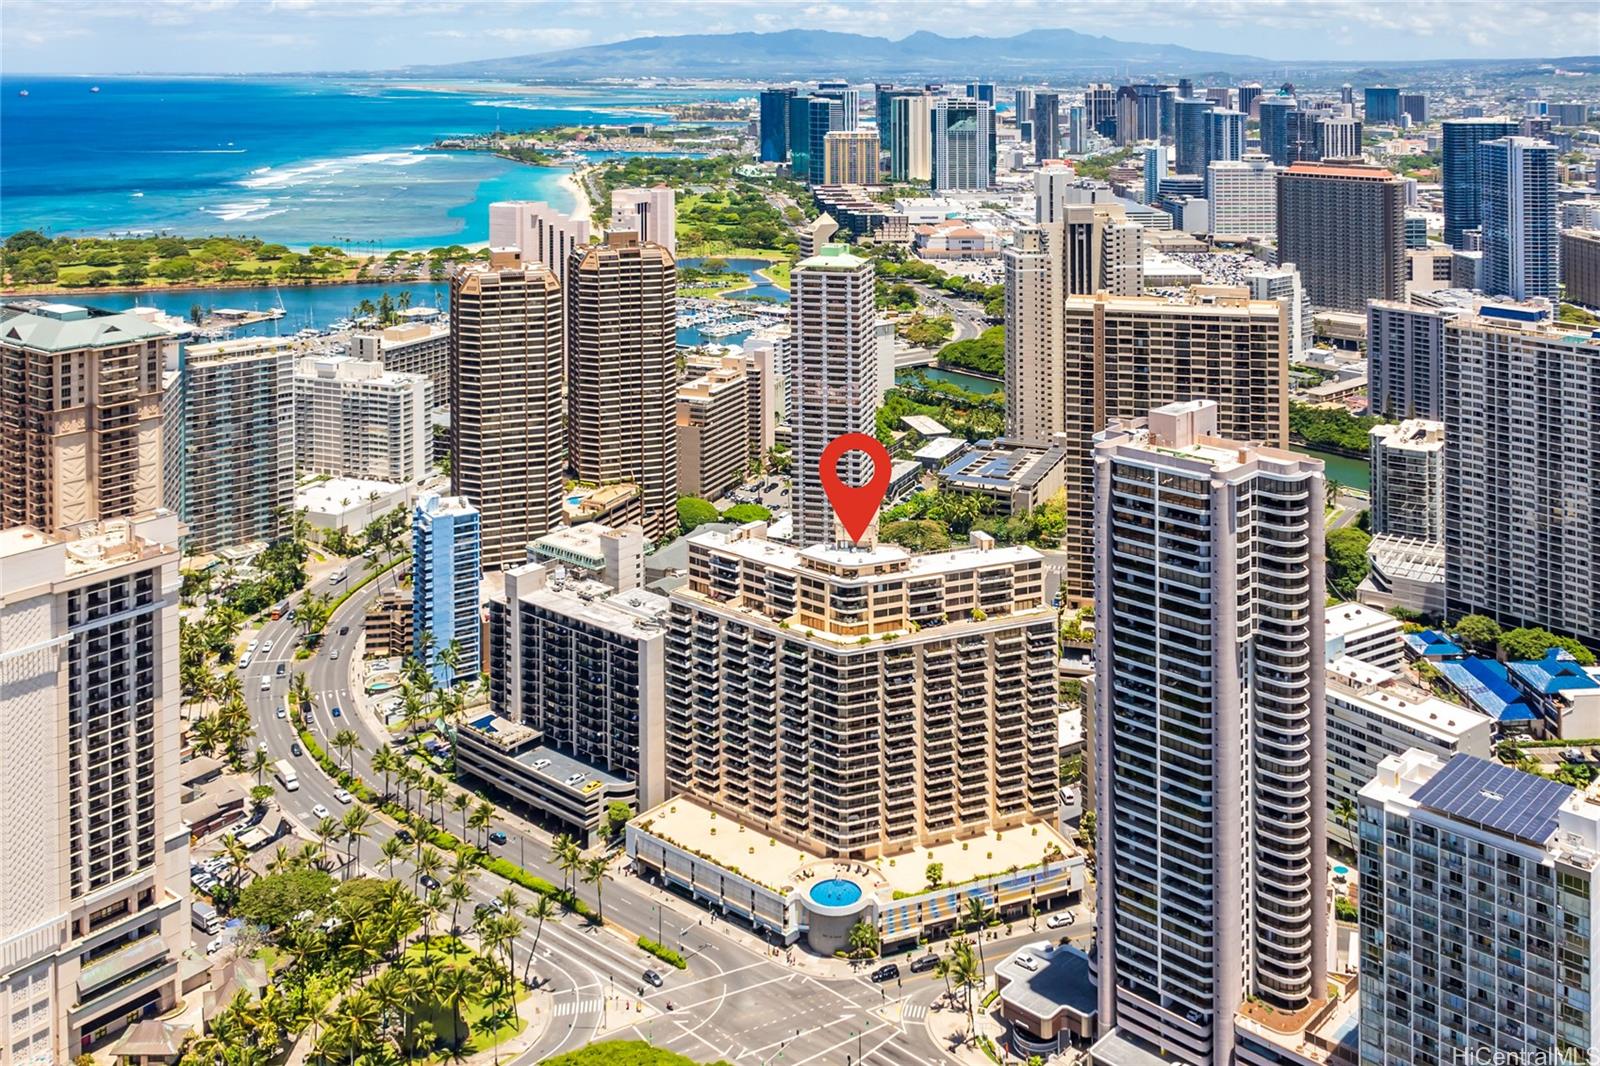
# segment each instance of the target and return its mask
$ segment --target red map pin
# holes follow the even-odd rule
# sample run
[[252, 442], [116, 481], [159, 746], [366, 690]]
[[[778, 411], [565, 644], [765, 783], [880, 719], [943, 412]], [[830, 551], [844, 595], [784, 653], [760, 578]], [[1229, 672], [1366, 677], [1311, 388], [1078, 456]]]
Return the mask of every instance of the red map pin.
[[[838, 518], [853, 542], [858, 542], [867, 531], [885, 495], [891, 479], [891, 458], [887, 450], [875, 437], [862, 433], [851, 433], [833, 439], [823, 451], [819, 462], [821, 483]], [[838, 461], [845, 454], [858, 451], [865, 453], [872, 461], [872, 476], [863, 486], [849, 486], [839, 476], [837, 470]]]

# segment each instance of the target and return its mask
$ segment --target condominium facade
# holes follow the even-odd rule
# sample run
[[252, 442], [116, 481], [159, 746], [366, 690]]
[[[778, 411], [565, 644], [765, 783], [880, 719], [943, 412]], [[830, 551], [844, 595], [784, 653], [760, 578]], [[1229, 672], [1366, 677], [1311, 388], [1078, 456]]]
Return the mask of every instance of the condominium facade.
[[44, 304], [23, 312], [0, 311], [0, 428], [6, 444], [0, 448], [0, 527], [28, 525], [51, 532], [84, 522], [143, 512], [162, 505], [162, 403], [166, 350], [172, 343], [168, 332], [132, 313], [110, 314], [68, 304]]
[[187, 548], [203, 552], [251, 542], [272, 540], [284, 533], [293, 504], [295, 452], [294, 364], [300, 353], [292, 341], [284, 338], [248, 338], [187, 347], [184, 358], [184, 500], [181, 515], [188, 528]]
[[658, 245], [672, 255], [676, 253], [675, 225], [676, 221], [675, 190], [665, 185], [659, 185], [646, 188], [632, 188], [613, 190], [611, 228], [618, 231], [629, 231], [636, 234], [640, 242]]
[[1446, 321], [1464, 311], [1455, 306], [1437, 307], [1398, 301], [1370, 301], [1367, 310], [1369, 404], [1373, 413], [1392, 419], [1440, 419], [1443, 415], [1443, 372], [1444, 328]]
[[1449, 429], [1445, 490], [1446, 595], [1450, 617], [1473, 612], [1491, 615], [1506, 625], [1537, 625], [1591, 643], [1600, 642], [1600, 480], [1593, 475], [1600, 466], [1600, 339], [1584, 328], [1542, 322], [1536, 309], [1484, 305], [1476, 315], [1459, 315], [1445, 324], [1443, 421]]
[[[479, 608], [481, 569], [481, 515], [465, 498], [426, 493], [417, 499], [412, 518], [412, 654], [427, 666], [439, 685], [449, 687], [462, 678], [476, 679], [483, 659]], [[454, 647], [450, 655], [441, 654]]]
[[[888, 98], [889, 107], [888, 124], [890, 135], [887, 143], [890, 180], [902, 182], [928, 182], [931, 178], [931, 143], [930, 96], [925, 93], [896, 92]], [[886, 120], [880, 115], [880, 125]]]
[[936, 193], [957, 190], [984, 190], [993, 185], [996, 162], [996, 136], [993, 102], [956, 97], [939, 96], [932, 99], [930, 106], [930, 142], [931, 186]]
[[430, 408], [448, 407], [450, 393], [450, 334], [448, 322], [424, 322], [388, 327], [377, 332], [357, 333], [351, 337], [350, 354], [363, 361], [380, 362], [386, 370], [404, 374], [419, 374], [425, 376], [430, 384], [428, 404]]
[[676, 435], [679, 462], [677, 492], [681, 495], [715, 499], [743, 482], [752, 458], [760, 455], [752, 449], [751, 418], [761, 418], [760, 410], [751, 411], [752, 394], [743, 358], [728, 358], [720, 365], [680, 385], [677, 392]]
[[1411, 751], [1384, 759], [1375, 778], [1361, 790], [1359, 815], [1360, 1061], [1378, 1066], [1436, 1066], [1465, 1061], [1583, 1061], [1600, 1042], [1600, 1025], [1588, 994], [1600, 967], [1591, 931], [1596, 919], [1596, 857], [1600, 852], [1600, 806], [1566, 785], [1464, 753], [1445, 759], [1431, 752]]
[[1042, 164], [1045, 160], [1061, 158], [1061, 121], [1060, 94], [1056, 92], [1036, 91], [1033, 96], [1032, 127], [1035, 162]]
[[8, 744], [0, 758], [0, 852], [0, 1057], [19, 1066], [56, 1066], [105, 1047], [132, 1021], [180, 1006], [182, 952], [189, 946], [188, 829], [180, 818], [178, 776], [180, 738], [178, 664], [179, 520], [171, 512], [159, 511], [136, 517], [108, 519], [76, 538], [23, 526], [0, 530], [0, 714]]
[[574, 251], [589, 244], [591, 224], [588, 218], [575, 218], [543, 201], [502, 201], [489, 204], [490, 247], [517, 247], [524, 263], [541, 263], [550, 268], [565, 289], [568, 282], [568, 264]]
[[630, 481], [641, 488], [645, 534], [655, 541], [675, 529], [679, 465], [676, 429], [677, 358], [676, 337], [676, 264], [670, 250], [626, 232], [613, 232], [602, 245], [587, 246], [572, 262], [568, 290], [569, 428], [573, 465], [579, 480], [601, 485]]
[[1560, 239], [1556, 211], [1558, 149], [1553, 144], [1525, 137], [1505, 137], [1477, 144], [1483, 261], [1483, 288], [1487, 293], [1521, 300], [1534, 297], [1558, 300]]
[[824, 183], [830, 185], [843, 185], [850, 184], [869, 185], [878, 183], [880, 146], [877, 130], [870, 128], [860, 128], [852, 130], [829, 131], [824, 138]]
[[[792, 515], [795, 541], [802, 546], [835, 542], [841, 532], [819, 475], [821, 453], [833, 439], [851, 433], [875, 433], [879, 390], [880, 359], [876, 332], [875, 273], [872, 261], [855, 255], [845, 245], [826, 245], [816, 255], [799, 263], [792, 272], [790, 363], [788, 414], [794, 463]], [[839, 476], [850, 486], [868, 482], [871, 462], [863, 452], [848, 452], [838, 463]]]
[[1600, 308], [1600, 230], [1575, 228], [1561, 231], [1560, 272], [1566, 301]]
[[451, 283], [451, 476], [453, 492], [466, 498], [481, 514], [483, 566], [494, 569], [523, 562], [527, 542], [561, 525], [561, 499], [564, 468], [563, 387], [563, 301], [559, 280], [547, 266], [522, 263], [518, 252], [493, 249], [489, 262], [472, 264], [457, 272]]
[[1318, 308], [1364, 313], [1368, 299], [1399, 300], [1404, 298], [1405, 270], [1404, 228], [1405, 180], [1385, 168], [1353, 162], [1299, 162], [1291, 165], [1279, 175], [1277, 213], [1279, 261], [1295, 263], [1300, 269], [1313, 302]]
[[425, 478], [432, 466], [432, 435], [429, 402], [431, 384], [425, 376], [386, 371], [381, 363], [363, 361], [347, 355], [316, 355], [299, 359], [294, 374], [296, 472], [406, 483]]
[[1327, 762], [1326, 823], [1329, 839], [1351, 849], [1359, 848], [1355, 818], [1360, 790], [1379, 773], [1379, 765], [1385, 758], [1418, 748], [1446, 760], [1459, 752], [1487, 759], [1493, 757], [1494, 723], [1489, 717], [1461, 704], [1448, 702], [1410, 684], [1401, 674], [1350, 655], [1330, 660], [1325, 667], [1328, 745]]
[[1205, 398], [1217, 401], [1219, 433], [1230, 439], [1288, 446], [1287, 376], [1291, 328], [1288, 300], [1254, 301], [1243, 288], [1197, 286], [1179, 297], [1068, 296], [1062, 303], [1061, 344], [1050, 354], [1062, 383], [1061, 418], [1054, 431], [1065, 434], [1066, 554], [1063, 593], [1081, 600], [1092, 595], [1092, 436], [1114, 420], [1134, 418], [1153, 407], [1174, 401]]
[[1478, 143], [1516, 135], [1519, 128], [1517, 123], [1508, 118], [1446, 118], [1441, 125], [1441, 162], [1445, 242], [1455, 249], [1467, 249], [1465, 233], [1480, 227], [1481, 219], [1477, 150]]
[[1276, 185], [1279, 169], [1265, 156], [1254, 156], [1244, 159], [1211, 162], [1206, 170], [1211, 214], [1211, 236], [1218, 240], [1241, 240], [1249, 238], [1275, 239], [1277, 231], [1276, 216]]
[[1005, 362], [1006, 434], [1009, 438], [1037, 443], [1047, 441], [1065, 425], [1065, 392], [1067, 384], [1061, 365], [1063, 286], [1062, 227], [1058, 222], [1016, 228], [1013, 245], [1002, 253], [1005, 275]]
[[1360, 159], [1362, 155], [1362, 123], [1353, 117], [1321, 116], [1316, 119], [1314, 130], [1314, 145], [1317, 159]]
[[1207, 399], [1156, 407], [1145, 420], [1114, 424], [1095, 438], [1096, 558], [1095, 798], [1105, 817], [1097, 823], [1099, 1033], [1200, 1066], [1233, 1062], [1234, 1014], [1251, 996], [1287, 1013], [1325, 997], [1326, 956], [1323, 659], [1323, 463], [1216, 435], [1219, 407]]
[[780, 163], [787, 160], [789, 146], [788, 113], [790, 104], [797, 91], [792, 87], [773, 87], [761, 90], [759, 94], [759, 157], [762, 162]]
[[1379, 424], [1369, 431], [1369, 451], [1371, 474], [1371, 533], [1419, 538], [1436, 543], [1444, 543], [1445, 452], [1445, 424], [1415, 418], [1396, 424]]
[[767, 541], [763, 522], [690, 537], [688, 584], [674, 591], [666, 641], [667, 788], [809, 851], [838, 858], [871, 859], [1055, 815], [1055, 616], [1044, 594], [1043, 559], [1029, 548], [994, 548], [992, 539], [977, 533], [974, 548], [915, 557], [894, 546], [789, 548]]
[[562, 572], [554, 562], [513, 568], [505, 573], [504, 594], [490, 599], [491, 657], [491, 705], [496, 714], [541, 733], [543, 745], [636, 784], [638, 809], [644, 810], [666, 799], [664, 662], [668, 607], [666, 598], [639, 588], [618, 592], [600, 581]]

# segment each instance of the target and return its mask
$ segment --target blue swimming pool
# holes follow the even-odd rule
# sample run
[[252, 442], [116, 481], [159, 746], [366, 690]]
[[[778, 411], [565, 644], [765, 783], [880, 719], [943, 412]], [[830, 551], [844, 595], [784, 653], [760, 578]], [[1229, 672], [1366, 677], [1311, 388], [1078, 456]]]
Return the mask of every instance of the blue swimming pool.
[[1335, 865], [1332, 870], [1336, 875], [1343, 876], [1347, 875], [1349, 871], [1347, 867], [1342, 865]]
[[808, 895], [815, 903], [827, 907], [845, 907], [855, 903], [861, 899], [863, 892], [859, 885], [851, 881], [839, 878], [833, 878], [819, 882], [810, 888]]

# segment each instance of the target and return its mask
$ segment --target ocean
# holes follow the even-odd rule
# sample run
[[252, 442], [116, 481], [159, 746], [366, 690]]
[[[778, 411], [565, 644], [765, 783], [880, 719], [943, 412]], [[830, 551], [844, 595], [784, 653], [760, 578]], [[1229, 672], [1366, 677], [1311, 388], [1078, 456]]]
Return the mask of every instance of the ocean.
[[0, 76], [0, 234], [34, 227], [54, 236], [141, 232], [244, 234], [300, 247], [315, 243], [339, 243], [348, 248], [419, 248], [487, 240], [487, 203], [503, 199], [544, 199], [570, 209], [571, 194], [561, 183], [565, 168], [526, 166], [481, 153], [428, 151], [437, 137], [574, 124], [669, 121], [651, 108], [688, 99], [735, 99], [741, 93], [582, 87], [518, 88], [467, 82], [420, 85], [302, 78], [262, 79], [30, 77]]

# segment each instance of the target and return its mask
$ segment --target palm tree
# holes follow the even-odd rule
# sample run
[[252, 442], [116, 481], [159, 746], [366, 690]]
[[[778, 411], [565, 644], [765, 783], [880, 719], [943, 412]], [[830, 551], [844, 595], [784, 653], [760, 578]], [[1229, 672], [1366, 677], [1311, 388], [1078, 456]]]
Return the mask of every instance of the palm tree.
[[298, 716], [303, 707], [310, 704], [312, 695], [307, 677], [303, 672], [296, 672], [292, 677], [289, 688], [289, 699], [293, 705], [293, 709], [297, 716], [295, 720], [296, 728], [301, 724], [301, 720]]
[[329, 841], [342, 837], [342, 827], [340, 822], [330, 816], [321, 819], [312, 831], [325, 851]]
[[450, 807], [462, 816], [462, 831], [461, 838], [464, 842], [467, 838], [468, 822], [468, 815], [473, 804], [472, 796], [465, 792], [458, 792], [451, 798]]
[[354, 1066], [357, 1052], [372, 1045], [372, 1039], [382, 1021], [382, 1013], [373, 997], [363, 989], [356, 989], [344, 998], [336, 1015], [334, 1032], [338, 1034], [349, 1049], [349, 1063]]
[[356, 923], [345, 945], [345, 950], [363, 976], [367, 974], [383, 961], [388, 937], [376, 921], [368, 920]]
[[443, 890], [445, 898], [451, 905], [451, 930], [453, 938], [459, 925], [459, 911], [462, 904], [468, 902], [471, 898], [471, 892], [465, 880], [454, 877], [446, 883]]
[[963, 939], [958, 939], [952, 947], [951, 973], [956, 987], [963, 991], [969, 1015], [969, 1031], [976, 1033], [974, 990], [981, 988], [985, 983], [980, 960], [974, 955], [971, 943]]
[[459, 639], [453, 637], [438, 654], [437, 659], [438, 663], [448, 669], [450, 673], [451, 683], [455, 683], [463, 658], [463, 651]]
[[347, 849], [347, 862], [359, 869], [359, 842], [369, 836], [367, 828], [372, 818], [370, 811], [363, 805], [357, 805], [348, 810], [343, 817], [342, 824], [345, 838], [349, 845]]
[[946, 991], [945, 995], [947, 999], [953, 995], [950, 981], [953, 971], [953, 959], [948, 956], [940, 955], [937, 959], [934, 968], [935, 975], [944, 980]]
[[354, 751], [364, 750], [356, 733], [347, 727], [339, 730], [333, 737], [331, 742], [333, 747], [342, 754], [345, 764], [346, 773], [352, 772], [352, 758]]
[[980, 977], [986, 973], [986, 962], [984, 958], [982, 945], [983, 933], [993, 916], [993, 911], [988, 908], [983, 898], [979, 895], [968, 896], [966, 903], [966, 920], [975, 927], [978, 952]]
[[237, 890], [243, 882], [249, 871], [250, 852], [232, 833], [222, 837], [223, 853], [228, 863], [228, 884], [230, 889]]
[[603, 926], [604, 921], [603, 908], [603, 880], [613, 856], [612, 852], [604, 852], [582, 862], [582, 878], [584, 882], [595, 886], [596, 892], [597, 922]]
[[430, 1021], [424, 1019], [417, 1022], [410, 1032], [410, 1052], [413, 1057], [420, 1051], [431, 1051], [437, 1046], [438, 1040], [435, 1028]]
[[400, 761], [389, 743], [383, 743], [375, 750], [371, 761], [373, 774], [382, 774], [383, 782], [382, 798], [385, 803], [389, 800], [389, 779], [391, 774], [399, 768]]
[[280, 843], [276, 848], [273, 859], [269, 861], [267, 868], [269, 873], [282, 873], [294, 867], [294, 861], [288, 848]]
[[396, 837], [392, 836], [384, 839], [379, 851], [388, 864], [390, 878], [393, 879], [395, 863], [405, 855], [406, 845]]
[[445, 964], [433, 986], [433, 991], [441, 1005], [449, 1007], [452, 1015], [452, 1045], [459, 1049], [464, 1043], [466, 1036], [462, 1008], [472, 997], [476, 989], [476, 983], [472, 974], [466, 967]]
[[529, 979], [533, 958], [536, 953], [543, 926], [546, 920], [557, 916], [557, 907], [547, 895], [539, 894], [534, 897], [525, 911], [526, 915], [537, 923], [533, 943], [526, 961], [523, 982], [526, 986]]
[[860, 955], [866, 955], [876, 950], [878, 943], [877, 929], [870, 923], [863, 920], [853, 924], [848, 931], [848, 941], [853, 953]]
[[419, 882], [422, 875], [436, 876], [443, 866], [444, 862], [442, 855], [433, 847], [424, 845], [420, 848], [415, 864], [414, 880]]
[[494, 807], [486, 801], [481, 801], [475, 807], [469, 819], [469, 826], [476, 831], [479, 848], [486, 847], [485, 834], [492, 824], [495, 811]]
[[563, 872], [564, 876], [563, 891], [571, 894], [573, 883], [572, 876], [582, 862], [582, 853], [574, 838], [562, 832], [553, 839], [551, 849], [551, 859]]
[[442, 815], [442, 806], [449, 793], [447, 787], [442, 780], [430, 777], [425, 787], [430, 806], [429, 822], [437, 823]]
[[1350, 798], [1346, 797], [1339, 800], [1335, 808], [1335, 814], [1336, 818], [1347, 834], [1351, 834], [1351, 826], [1357, 816], [1357, 809], [1355, 803]]

